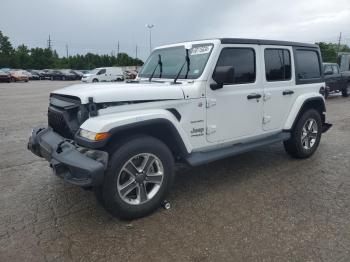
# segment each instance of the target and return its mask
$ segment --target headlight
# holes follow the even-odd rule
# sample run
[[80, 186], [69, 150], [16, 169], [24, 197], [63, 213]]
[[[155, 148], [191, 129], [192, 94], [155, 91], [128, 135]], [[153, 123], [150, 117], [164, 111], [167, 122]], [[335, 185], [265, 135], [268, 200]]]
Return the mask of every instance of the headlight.
[[100, 141], [108, 138], [111, 135], [107, 132], [103, 133], [97, 133], [82, 129], [80, 129], [79, 134], [80, 136], [90, 140], [93, 141]]

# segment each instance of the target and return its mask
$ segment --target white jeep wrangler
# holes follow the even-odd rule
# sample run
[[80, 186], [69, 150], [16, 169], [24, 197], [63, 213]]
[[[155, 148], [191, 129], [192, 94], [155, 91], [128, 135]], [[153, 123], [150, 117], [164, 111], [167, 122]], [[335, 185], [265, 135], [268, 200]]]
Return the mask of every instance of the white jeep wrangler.
[[55, 174], [68, 182], [85, 187], [93, 187], [98, 198], [112, 215], [129, 219], [145, 216], [159, 207], [163, 202], [172, 184], [175, 164], [180, 163], [195, 166], [231, 156], [275, 142], [283, 142], [286, 150], [292, 156], [298, 158], [309, 158], [318, 147], [322, 134], [332, 126], [325, 122], [325, 102], [322, 93], [325, 87], [320, 51], [317, 45], [279, 41], [225, 38], [181, 43], [156, 48], [147, 60], [135, 81], [123, 83], [75, 85], [52, 92], [48, 112], [48, 127], [34, 128], [27, 147], [35, 154], [48, 160]]

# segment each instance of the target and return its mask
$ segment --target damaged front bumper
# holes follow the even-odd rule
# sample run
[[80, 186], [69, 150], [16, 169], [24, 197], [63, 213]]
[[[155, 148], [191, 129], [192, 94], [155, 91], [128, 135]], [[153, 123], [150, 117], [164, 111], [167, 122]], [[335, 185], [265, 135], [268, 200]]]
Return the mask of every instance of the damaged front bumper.
[[103, 184], [104, 173], [106, 169], [108, 160], [108, 153], [103, 151], [93, 150], [83, 147], [77, 146], [73, 140], [69, 140], [64, 138], [55, 132], [49, 127], [38, 127], [33, 130], [28, 143], [28, 149], [38, 156], [46, 159], [50, 164], [55, 174], [70, 183], [81, 186], [97, 186]]

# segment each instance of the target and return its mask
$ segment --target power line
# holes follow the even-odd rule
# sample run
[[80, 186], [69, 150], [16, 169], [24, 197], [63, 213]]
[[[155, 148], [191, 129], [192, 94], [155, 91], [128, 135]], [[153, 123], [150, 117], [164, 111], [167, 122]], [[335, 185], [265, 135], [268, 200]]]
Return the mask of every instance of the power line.
[[336, 56], [337, 59], [339, 55], [339, 54], [341, 39], [342, 35], [341, 31], [339, 37], [338, 42], [338, 46]]

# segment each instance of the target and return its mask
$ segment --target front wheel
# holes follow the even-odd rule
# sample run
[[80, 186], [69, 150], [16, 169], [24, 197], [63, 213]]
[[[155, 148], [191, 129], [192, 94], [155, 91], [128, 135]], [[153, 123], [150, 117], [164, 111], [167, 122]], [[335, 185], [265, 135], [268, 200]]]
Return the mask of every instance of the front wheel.
[[347, 83], [347, 85], [342, 91], [342, 96], [344, 97], [348, 97], [350, 94], [350, 83]]
[[291, 138], [284, 142], [284, 146], [287, 153], [296, 158], [307, 158], [314, 154], [319, 144], [321, 137], [322, 130], [322, 126], [321, 117], [319, 112], [313, 109], [308, 109], [310, 110], [305, 111], [297, 121], [294, 128], [291, 132]]
[[174, 161], [172, 153], [166, 145], [161, 141], [155, 138], [147, 136], [140, 136], [130, 140], [119, 147], [111, 156], [102, 189], [102, 195], [104, 206], [112, 215], [125, 219], [132, 219], [142, 217], [151, 213], [160, 207], [171, 186], [174, 175]]

